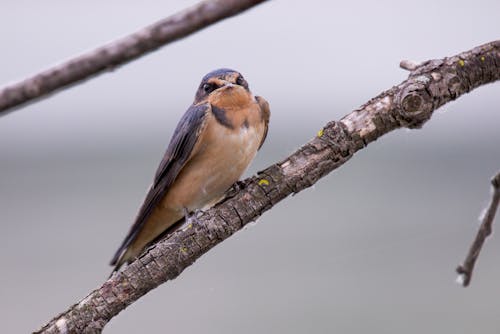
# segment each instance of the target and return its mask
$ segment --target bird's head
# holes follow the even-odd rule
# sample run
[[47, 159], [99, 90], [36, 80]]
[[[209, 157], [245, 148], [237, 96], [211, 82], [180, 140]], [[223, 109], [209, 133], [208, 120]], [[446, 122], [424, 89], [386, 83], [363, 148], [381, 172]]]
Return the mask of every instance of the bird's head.
[[239, 72], [234, 70], [224, 68], [222, 69], [214, 70], [203, 77], [195, 96], [194, 104], [209, 102], [212, 104], [219, 105], [223, 104], [226, 105], [247, 103], [248, 102], [254, 100], [254, 98], [249, 89], [248, 83]]

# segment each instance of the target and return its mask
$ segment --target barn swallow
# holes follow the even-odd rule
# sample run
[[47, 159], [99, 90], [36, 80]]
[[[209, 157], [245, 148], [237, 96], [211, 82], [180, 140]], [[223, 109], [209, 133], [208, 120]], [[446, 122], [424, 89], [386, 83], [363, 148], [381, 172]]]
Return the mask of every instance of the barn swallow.
[[202, 80], [196, 93], [194, 101], [183, 116], [177, 126], [162, 160], [157, 170], [152, 184], [140, 209], [135, 221], [125, 239], [114, 255], [111, 264], [115, 266], [114, 271], [118, 270], [123, 264], [132, 262], [149, 244], [173, 225], [193, 212], [213, 206], [223, 198], [226, 191], [239, 179], [255, 156], [266, 138], [270, 114], [268, 102], [264, 98], [252, 95], [247, 82], [239, 72], [229, 69], [218, 69], [207, 74]]

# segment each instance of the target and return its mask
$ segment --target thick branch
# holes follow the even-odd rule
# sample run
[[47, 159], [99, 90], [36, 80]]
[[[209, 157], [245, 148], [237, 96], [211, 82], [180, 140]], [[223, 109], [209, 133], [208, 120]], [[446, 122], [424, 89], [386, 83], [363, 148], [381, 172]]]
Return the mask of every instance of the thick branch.
[[481, 225], [465, 259], [462, 265], [459, 265], [456, 270], [459, 275], [459, 280], [464, 287], [467, 287], [470, 283], [475, 264], [486, 238], [492, 233], [492, 227], [495, 215], [499, 206], [500, 198], [500, 171], [491, 181], [493, 189], [491, 201], [482, 219]]
[[198, 258], [289, 195], [311, 186], [319, 179], [340, 166], [352, 157], [354, 153], [386, 133], [401, 127], [417, 128], [422, 126], [431, 116], [435, 109], [477, 87], [500, 79], [500, 41], [495, 41], [449, 58], [428, 61], [415, 67], [407, 80], [374, 98], [339, 121], [329, 122], [315, 137], [286, 159], [269, 167], [255, 176], [245, 180], [243, 189], [235, 191], [222, 202], [199, 217], [200, 224], [187, 223], [152, 247], [121, 272], [116, 273], [99, 288], [90, 293], [86, 298], [52, 320], [38, 332], [43, 333], [55, 333], [67, 331], [98, 331], [113, 317], [143, 295], [166, 281], [174, 279]]
[[226, 18], [234, 16], [266, 0], [206, 0], [178, 13], [144, 28], [134, 33], [76, 57], [14, 84], [5, 87], [0, 90], [0, 115], [5, 114], [8, 109], [50, 94], [58, 90], [86, 79], [105, 71], [113, 70], [118, 66], [135, 59], [164, 45], [177, 40]]

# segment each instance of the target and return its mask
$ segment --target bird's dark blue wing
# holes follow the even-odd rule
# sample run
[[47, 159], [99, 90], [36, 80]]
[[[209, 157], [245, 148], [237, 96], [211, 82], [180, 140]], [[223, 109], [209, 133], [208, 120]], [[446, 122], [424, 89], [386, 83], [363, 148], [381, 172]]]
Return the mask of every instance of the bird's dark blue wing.
[[119, 260], [124, 252], [135, 239], [156, 206], [163, 198], [183, 167], [192, 155], [193, 149], [199, 138], [199, 134], [203, 128], [206, 116], [210, 108], [210, 104], [195, 105], [191, 106], [182, 117], [175, 130], [168, 147], [155, 175], [154, 181], [136, 218], [135, 222], [132, 226], [127, 236], [115, 254], [111, 261], [111, 265], [116, 265], [115, 271], [122, 264]]

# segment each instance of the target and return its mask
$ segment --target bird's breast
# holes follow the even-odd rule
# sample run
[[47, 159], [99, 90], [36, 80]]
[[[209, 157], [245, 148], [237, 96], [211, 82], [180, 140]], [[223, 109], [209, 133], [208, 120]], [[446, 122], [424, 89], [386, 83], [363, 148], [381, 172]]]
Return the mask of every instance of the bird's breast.
[[191, 211], [212, 205], [219, 201], [229, 187], [241, 177], [255, 156], [264, 132], [264, 126], [259, 124], [229, 128], [216, 121], [213, 116], [210, 115], [206, 129], [202, 135], [199, 149], [184, 167], [163, 201], [164, 205], [180, 208], [185, 207]]

